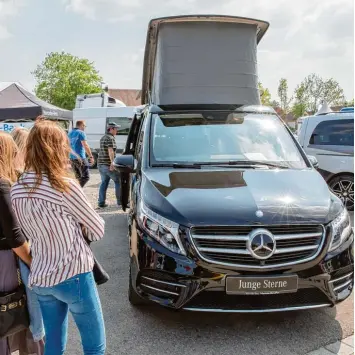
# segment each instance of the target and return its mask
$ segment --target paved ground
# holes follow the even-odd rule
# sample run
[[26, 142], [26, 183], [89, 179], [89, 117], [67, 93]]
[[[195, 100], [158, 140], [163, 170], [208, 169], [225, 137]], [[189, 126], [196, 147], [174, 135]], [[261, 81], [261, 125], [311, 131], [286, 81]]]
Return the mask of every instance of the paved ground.
[[[138, 355], [159, 355], [163, 354], [206, 355], [224, 354], [253, 355], [263, 354], [282, 355], [304, 354], [347, 337], [353, 334], [353, 314], [354, 308], [353, 299], [349, 299], [336, 308], [319, 310], [276, 314], [248, 315], [205, 314], [181, 312], [177, 313], [151, 306], [143, 310], [131, 308], [127, 298], [128, 272], [128, 245], [125, 215], [114, 207], [113, 189], [109, 193], [111, 206], [100, 213], [106, 222], [106, 234], [104, 239], [95, 245], [95, 254], [112, 277], [108, 283], [99, 287], [106, 325], [108, 349], [106, 354], [113, 355], [123, 354]], [[67, 352], [70, 355], [82, 354], [78, 332], [71, 323]], [[98, 177], [95, 172], [86, 190], [91, 201], [96, 204], [98, 184]], [[340, 344], [336, 344], [334, 350], [340, 350]]]
[[353, 355], [354, 353], [354, 336], [352, 335], [342, 340], [325, 346], [314, 351], [310, 352], [305, 355], [332, 355], [336, 354], [341, 355]]

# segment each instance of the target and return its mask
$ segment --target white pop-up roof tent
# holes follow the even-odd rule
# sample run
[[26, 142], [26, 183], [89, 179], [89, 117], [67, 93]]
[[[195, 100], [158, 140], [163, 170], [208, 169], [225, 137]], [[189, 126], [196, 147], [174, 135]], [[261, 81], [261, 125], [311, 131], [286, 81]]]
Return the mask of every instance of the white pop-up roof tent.
[[238, 17], [207, 15], [195, 15], [155, 19], [150, 22], [148, 30], [145, 54], [142, 90], [142, 104], [148, 103], [160, 106], [173, 105], [260, 105], [260, 97], [258, 89], [257, 62], [257, 45], [269, 27], [268, 23], [263, 21]]

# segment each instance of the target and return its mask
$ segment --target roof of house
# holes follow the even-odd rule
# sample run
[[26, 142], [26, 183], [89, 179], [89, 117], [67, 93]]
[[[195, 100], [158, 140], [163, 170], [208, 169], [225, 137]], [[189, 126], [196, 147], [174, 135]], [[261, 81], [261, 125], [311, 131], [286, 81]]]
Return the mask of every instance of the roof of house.
[[141, 98], [140, 100], [141, 94], [140, 96], [141, 91], [137, 89], [109, 89], [108, 92], [109, 95], [123, 102], [128, 106], [137, 106], [141, 105]]

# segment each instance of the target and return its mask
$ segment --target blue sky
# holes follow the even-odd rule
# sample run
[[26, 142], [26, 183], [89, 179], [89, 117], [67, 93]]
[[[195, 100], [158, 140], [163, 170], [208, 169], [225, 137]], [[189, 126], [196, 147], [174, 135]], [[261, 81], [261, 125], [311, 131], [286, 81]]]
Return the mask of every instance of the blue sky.
[[269, 88], [276, 99], [278, 80], [282, 77], [288, 78], [290, 91], [307, 75], [314, 72], [325, 78], [333, 77], [341, 84], [348, 99], [354, 98], [354, 40], [353, 36], [354, 14], [354, 5], [352, 0], [271, 0], [82, 0], [0, 0], [0, 81], [18, 81], [32, 90], [35, 83], [31, 73], [49, 52], [63, 50], [91, 60], [111, 88], [141, 88], [143, 54], [147, 25], [151, 18], [169, 15], [200, 13], [210, 13], [236, 15], [259, 18], [270, 22], [270, 29], [259, 45], [258, 61], [260, 81]]

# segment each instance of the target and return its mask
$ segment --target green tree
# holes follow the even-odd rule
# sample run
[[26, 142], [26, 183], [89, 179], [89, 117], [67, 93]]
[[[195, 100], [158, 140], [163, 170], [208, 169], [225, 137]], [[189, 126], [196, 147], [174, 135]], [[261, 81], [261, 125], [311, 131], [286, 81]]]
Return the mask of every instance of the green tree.
[[35, 92], [38, 97], [54, 105], [71, 110], [75, 107], [75, 103], [77, 95], [82, 94], [101, 93], [101, 88], [102, 78], [97, 70], [95, 69], [94, 64], [87, 59], [77, 57], [65, 52], [52, 52], [46, 56], [43, 62], [34, 70], [33, 74], [36, 80]]
[[278, 101], [274, 100], [272, 100], [270, 104], [270, 106], [272, 106], [274, 108], [280, 107], [280, 103]]
[[258, 86], [262, 105], [269, 106], [271, 106], [271, 94], [268, 88], [264, 88], [262, 84], [259, 81]]
[[341, 105], [345, 103], [344, 91], [343, 90], [340, 86], [338, 82], [332, 78], [331, 78], [324, 81], [323, 84], [322, 100], [326, 101], [329, 105]]
[[291, 99], [288, 95], [288, 84], [287, 79], [283, 78], [281, 78], [279, 82], [278, 91], [278, 96], [280, 101], [280, 105], [282, 112], [282, 118], [286, 118], [285, 117], [290, 111], [290, 105], [292, 101], [292, 96]]
[[354, 99], [350, 100], [352, 101], [345, 101], [344, 104], [345, 107], [354, 107]]
[[313, 112], [314, 113], [317, 111], [318, 105], [322, 99], [322, 98], [324, 83], [323, 79], [319, 76], [313, 73], [309, 75], [309, 76], [305, 78], [302, 84], [306, 88], [308, 100], [308, 110]]
[[298, 118], [304, 115], [309, 105], [309, 100], [307, 88], [304, 83], [302, 83], [296, 87], [294, 94], [294, 103], [292, 107], [292, 112], [295, 117]]
[[328, 79], [324, 79], [317, 75], [313, 73], [306, 77], [298, 87], [302, 87], [304, 91], [304, 97], [305, 101], [302, 102], [306, 104], [307, 110], [316, 113], [318, 106], [322, 100], [326, 101], [330, 105], [338, 105], [344, 103], [344, 93], [338, 82], [332, 78]]

